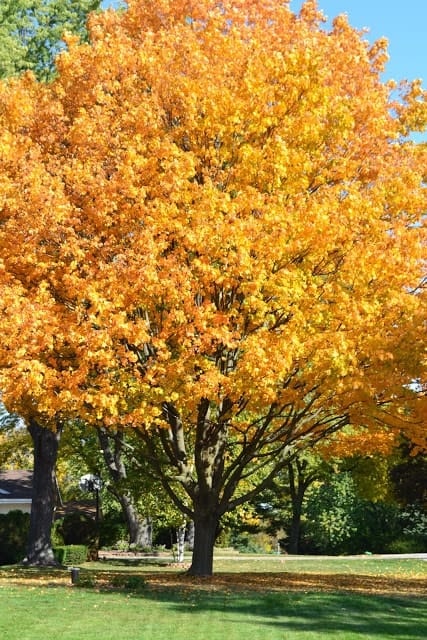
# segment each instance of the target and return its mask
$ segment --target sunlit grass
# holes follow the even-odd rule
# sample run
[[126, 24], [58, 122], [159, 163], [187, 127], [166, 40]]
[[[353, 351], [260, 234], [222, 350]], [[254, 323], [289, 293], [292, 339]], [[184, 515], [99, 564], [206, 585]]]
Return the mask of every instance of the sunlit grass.
[[70, 571], [0, 566], [0, 640], [122, 640], [164, 640], [170, 636], [174, 640], [289, 640], [424, 640], [427, 636], [427, 563], [420, 558], [414, 559], [272, 557], [237, 556], [240, 559], [226, 558], [217, 553], [214, 579], [194, 579], [186, 576], [182, 566], [174, 564], [170, 556], [129, 560], [125, 563], [118, 560], [87, 563], [81, 567], [79, 585], [72, 585]]
[[365, 558], [343, 557], [314, 557], [272, 556], [266, 558], [261, 557], [255, 558], [245, 557], [238, 560], [217, 560], [214, 564], [215, 571], [268, 571], [272, 572], [281, 571], [317, 573], [343, 573], [377, 575], [387, 575], [399, 577], [406, 576], [427, 576], [427, 562], [420, 558], [378, 558], [370, 555]]
[[2, 584], [0, 588], [0, 637], [4, 640], [89, 640], [101, 638], [105, 640], [164, 640], [169, 637], [175, 640], [246, 640], [325, 640], [332, 637], [341, 640], [353, 640], [357, 638], [367, 640], [423, 640], [427, 635], [427, 616], [425, 604], [421, 599], [320, 593], [245, 593], [228, 590], [213, 591], [180, 589], [124, 591], [109, 592], [73, 587], [39, 587], [9, 586]]
[[[236, 572], [240, 573], [245, 572], [280, 572], [328, 574], [334, 573], [347, 574], [381, 575], [399, 577], [427, 577], [427, 561], [421, 558], [380, 558], [375, 556], [357, 557], [311, 557], [275, 555], [226, 554], [219, 549], [214, 560], [214, 572]], [[155, 558], [137, 558], [122, 560], [104, 560], [94, 563], [89, 563], [84, 566], [100, 570], [113, 570], [119, 567], [130, 570], [165, 571], [181, 571], [190, 564], [191, 557], [187, 556], [182, 568], [173, 561], [172, 554]]]

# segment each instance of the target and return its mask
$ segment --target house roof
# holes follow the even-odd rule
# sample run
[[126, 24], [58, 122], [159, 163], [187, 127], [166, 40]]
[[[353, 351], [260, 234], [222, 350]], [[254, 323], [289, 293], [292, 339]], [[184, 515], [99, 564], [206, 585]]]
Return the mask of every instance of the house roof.
[[6, 471], [0, 471], [0, 499], [2, 502], [6, 501], [27, 500], [31, 501], [32, 495], [32, 484], [33, 472], [29, 470], [8, 470]]
[[[31, 502], [32, 498], [32, 490], [33, 472], [30, 470], [0, 470], [0, 504], [22, 502]], [[57, 494], [57, 506], [55, 514], [55, 519], [60, 518], [69, 513], [75, 512], [79, 512], [87, 516], [94, 518], [96, 517], [96, 501], [92, 500], [72, 501], [62, 504], [59, 494]]]
[[81, 514], [95, 519], [96, 515], [96, 501], [88, 500], [81, 500], [77, 501], [68, 501], [62, 505], [57, 507], [55, 514], [55, 519], [61, 518], [68, 514], [77, 512]]

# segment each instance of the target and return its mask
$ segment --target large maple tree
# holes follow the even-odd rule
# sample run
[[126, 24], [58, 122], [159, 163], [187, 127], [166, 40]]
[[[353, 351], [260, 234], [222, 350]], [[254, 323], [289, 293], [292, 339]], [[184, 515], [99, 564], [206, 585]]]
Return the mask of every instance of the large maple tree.
[[427, 123], [425, 95], [419, 82], [401, 84], [398, 89], [380, 81], [387, 54], [384, 41], [371, 45], [340, 16], [327, 31], [315, 2], [307, 1], [296, 16], [287, 2], [244, 0], [211, 1], [132, 0], [125, 12], [108, 11], [90, 20], [90, 44], [82, 45], [69, 36], [67, 52], [59, 56], [57, 80], [45, 87], [28, 76], [1, 86], [1, 314], [0, 383], [6, 405], [49, 424], [77, 415], [92, 423], [137, 430], [145, 444], [147, 458], [170, 496], [195, 523], [195, 543], [191, 574], [210, 574], [216, 530], [221, 516], [260, 491], [295, 454], [349, 425], [375, 433], [382, 429], [403, 431], [420, 447], [425, 446], [425, 430], [416, 413], [417, 388], [410, 382], [423, 376], [422, 284], [425, 273], [426, 148], [409, 137]]

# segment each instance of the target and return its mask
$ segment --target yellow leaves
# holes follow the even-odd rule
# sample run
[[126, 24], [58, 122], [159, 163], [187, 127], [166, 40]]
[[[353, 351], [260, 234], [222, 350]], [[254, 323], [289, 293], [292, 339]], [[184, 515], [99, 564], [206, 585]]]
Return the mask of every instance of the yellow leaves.
[[345, 430], [322, 443], [319, 448], [321, 455], [327, 459], [335, 458], [339, 459], [342, 458], [355, 456], [374, 455], [388, 456], [392, 453], [398, 443], [396, 435], [392, 430], [385, 428], [378, 428], [371, 430], [365, 427], [356, 427]]
[[372, 66], [375, 71], [380, 73], [384, 71], [387, 62], [389, 58], [387, 51], [388, 46], [388, 42], [387, 38], [383, 37], [375, 42], [369, 50], [369, 56]]
[[396, 108], [402, 127], [402, 131], [403, 135], [407, 135], [412, 131], [425, 131], [427, 124], [427, 92], [422, 87], [422, 83], [419, 79], [412, 82], [402, 82], [400, 87], [403, 103], [397, 103]]
[[355, 407], [353, 420], [365, 399], [400, 387], [415, 371], [404, 351], [410, 349], [410, 321], [419, 316], [418, 299], [407, 292], [421, 279], [424, 250], [420, 220], [425, 211], [425, 150], [399, 143], [400, 132], [425, 125], [425, 96], [418, 82], [403, 89], [407, 98], [399, 105], [390, 102], [391, 87], [382, 86], [378, 73], [386, 51], [381, 41], [371, 49], [341, 16], [329, 32], [318, 28], [322, 18], [313, 2], [307, 2], [297, 19], [284, 2], [222, 2], [206, 0], [189, 9], [188, 3], [133, 1], [124, 13], [109, 12], [91, 18], [92, 44], [80, 46], [72, 38], [58, 63], [59, 76], [51, 86], [38, 87], [31, 78], [0, 86], [0, 202], [1, 210], [0, 245], [3, 260], [0, 327], [4, 342], [0, 350], [2, 366], [9, 365], [1, 383], [25, 394], [25, 381], [32, 381], [38, 406], [50, 414], [62, 410], [129, 424], [159, 420], [158, 405], [165, 401], [175, 403], [192, 424], [200, 397], [246, 399], [250, 410], [263, 412], [276, 400], [303, 407], [307, 389], [318, 388], [335, 412]]

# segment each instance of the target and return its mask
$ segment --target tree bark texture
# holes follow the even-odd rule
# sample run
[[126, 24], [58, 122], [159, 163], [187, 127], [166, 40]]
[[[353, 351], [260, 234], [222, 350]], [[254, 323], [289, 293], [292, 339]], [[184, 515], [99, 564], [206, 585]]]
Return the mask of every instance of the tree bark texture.
[[24, 562], [29, 565], [44, 566], [56, 565], [51, 542], [51, 531], [57, 495], [55, 471], [60, 438], [60, 428], [55, 432], [40, 426], [36, 420], [31, 420], [28, 427], [34, 445], [34, 459], [33, 480], [32, 501], [27, 556]]
[[178, 527], [176, 532], [177, 538], [177, 562], [180, 563], [184, 562], [185, 541], [185, 537], [186, 525], [184, 522], [182, 525]]
[[196, 512], [194, 522], [194, 545], [191, 565], [188, 571], [188, 575], [199, 576], [211, 576], [213, 572], [213, 558], [214, 546], [219, 522], [219, 518], [210, 513], [200, 517]]
[[145, 518], [141, 519], [135, 507], [132, 499], [129, 494], [122, 494], [116, 491], [115, 494], [120, 503], [127, 527], [129, 535], [129, 543], [132, 545], [137, 545], [143, 547], [152, 547], [152, 523], [151, 518]]
[[187, 540], [188, 548], [193, 551], [194, 545], [194, 524], [193, 520], [188, 521], [187, 530]]

